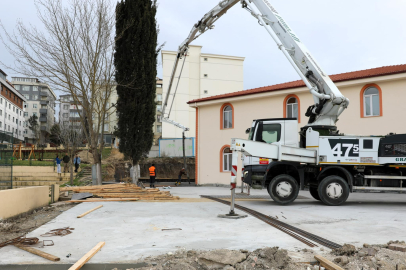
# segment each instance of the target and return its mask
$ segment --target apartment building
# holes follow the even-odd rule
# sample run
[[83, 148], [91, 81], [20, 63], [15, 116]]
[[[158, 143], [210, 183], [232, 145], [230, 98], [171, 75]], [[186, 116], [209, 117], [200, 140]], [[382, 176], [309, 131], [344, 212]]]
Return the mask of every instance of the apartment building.
[[18, 92], [14, 86], [7, 80], [7, 74], [0, 69], [0, 89], [1, 87], [0, 96], [0, 132], [12, 133], [14, 138], [14, 143], [24, 140], [24, 132], [23, 134], [24, 126], [24, 103], [26, 102], [26, 98]]
[[38, 122], [40, 130], [40, 134], [39, 138], [41, 143], [47, 142], [49, 137], [52, 126], [55, 124], [55, 104], [56, 96], [53, 90], [49, 86], [48, 84], [40, 82], [37, 78], [19, 77], [12, 77], [12, 82], [15, 88], [25, 98], [24, 109], [24, 119], [25, 123], [23, 132], [24, 134], [25, 141], [31, 143], [37, 143], [37, 137], [32, 130], [29, 129], [28, 120], [31, 116], [36, 115], [38, 118]]
[[81, 115], [83, 116], [83, 109], [81, 105], [76, 104], [72, 95], [65, 94], [67, 95], [60, 95], [59, 112], [59, 122], [60, 126], [69, 127], [75, 129], [82, 129], [80, 114]]
[[[196, 123], [195, 109], [188, 106], [187, 103], [189, 100], [196, 99], [243, 90], [243, 71], [244, 57], [221, 55], [202, 53], [202, 46], [190, 45], [187, 57], [181, 60], [181, 65], [183, 65], [183, 70], [170, 116], [170, 119], [184, 125], [190, 129], [185, 136], [190, 137], [195, 137], [196, 131], [195, 129]], [[169, 82], [173, 67], [174, 62], [177, 56], [177, 52], [173, 51], [162, 51], [163, 75], [163, 96], [166, 97]], [[182, 138], [182, 130], [168, 123], [162, 123], [162, 138]], [[178, 67], [172, 90], [168, 101], [167, 114], [170, 105], [172, 104], [173, 96], [180, 72], [181, 68]]]

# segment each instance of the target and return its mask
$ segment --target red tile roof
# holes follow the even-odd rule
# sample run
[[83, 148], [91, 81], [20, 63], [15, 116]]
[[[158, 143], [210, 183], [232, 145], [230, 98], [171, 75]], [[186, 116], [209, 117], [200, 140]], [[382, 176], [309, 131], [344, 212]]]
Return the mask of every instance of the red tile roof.
[[[400, 73], [406, 73], [406, 64], [402, 64], [404, 65], [387, 66], [364, 70], [344, 73], [340, 74], [333, 75], [329, 75], [333, 82], [338, 82], [359, 79], [379, 76], [395, 74]], [[246, 90], [230, 93], [208, 97], [189, 101], [188, 104], [214, 100], [241, 96], [261, 93], [284, 90], [288, 89], [297, 88], [305, 86], [304, 81], [300, 80], [279, 84], [257, 88]]]

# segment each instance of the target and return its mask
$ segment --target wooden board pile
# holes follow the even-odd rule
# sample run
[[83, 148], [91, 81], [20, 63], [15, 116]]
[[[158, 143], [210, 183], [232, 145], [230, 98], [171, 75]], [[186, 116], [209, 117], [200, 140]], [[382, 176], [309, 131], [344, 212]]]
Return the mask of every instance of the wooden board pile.
[[178, 200], [179, 197], [171, 195], [169, 191], [161, 191], [158, 189], [144, 189], [133, 184], [112, 184], [110, 185], [84, 186], [72, 187], [66, 187], [60, 188], [60, 192], [71, 191], [78, 193], [83, 193], [85, 192], [92, 193], [94, 197], [83, 200], [71, 200], [67, 202], [85, 202], [108, 201], [126, 201], [149, 200]]

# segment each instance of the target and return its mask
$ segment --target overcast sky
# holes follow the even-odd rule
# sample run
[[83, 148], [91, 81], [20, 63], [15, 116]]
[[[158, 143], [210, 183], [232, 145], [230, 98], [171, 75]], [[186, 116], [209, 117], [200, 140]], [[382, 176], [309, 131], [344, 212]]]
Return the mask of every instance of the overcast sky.
[[[389, 65], [406, 64], [406, 0], [273, 0], [269, 0], [317, 60], [322, 68], [329, 74], [334, 74], [372, 68]], [[243, 10], [238, 4], [217, 22], [215, 29], [206, 33], [194, 42], [195, 45], [203, 45], [203, 53], [221, 54], [245, 57], [244, 70], [244, 88], [247, 89], [300, 79], [268, 34], [247, 11]], [[159, 0], [159, 5], [157, 18], [160, 28], [159, 43], [166, 42], [165, 50], [176, 50], [179, 45], [187, 36], [193, 25], [208, 11], [218, 4], [219, 0]], [[9, 1], [1, 0], [2, 15], [0, 19], [8, 31], [12, 31], [15, 27], [17, 19], [21, 19], [25, 24], [40, 25], [37, 17], [33, 0], [19, 0]], [[6, 52], [4, 46], [0, 43], [0, 56], [2, 61], [9, 64], [13, 63], [12, 56]], [[159, 57], [158, 76], [162, 76], [161, 57]], [[0, 67], [9, 75], [9, 79], [15, 74], [10, 70]]]

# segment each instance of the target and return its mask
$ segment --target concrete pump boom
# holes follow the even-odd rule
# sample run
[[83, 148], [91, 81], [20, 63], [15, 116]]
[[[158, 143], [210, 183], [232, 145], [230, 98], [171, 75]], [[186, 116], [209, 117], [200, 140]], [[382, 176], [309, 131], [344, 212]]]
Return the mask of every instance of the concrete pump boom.
[[[339, 116], [349, 106], [349, 100], [344, 97], [329, 77], [321, 68], [296, 34], [291, 29], [283, 18], [267, 0], [223, 0], [194, 25], [188, 37], [179, 47], [178, 53], [174, 65], [163, 107], [163, 113], [165, 118], [165, 111], [171, 91], [176, 71], [179, 61], [182, 57], [186, 57], [189, 44], [199, 36], [208, 30], [214, 28], [214, 23], [232, 7], [239, 2], [243, 5], [241, 6], [250, 12], [268, 32], [296, 71], [309, 89], [313, 97], [315, 104], [309, 107], [306, 113], [310, 118], [307, 126], [335, 126]], [[170, 116], [170, 109], [166, 116]], [[173, 99], [175, 98], [176, 90], [173, 95]]]

